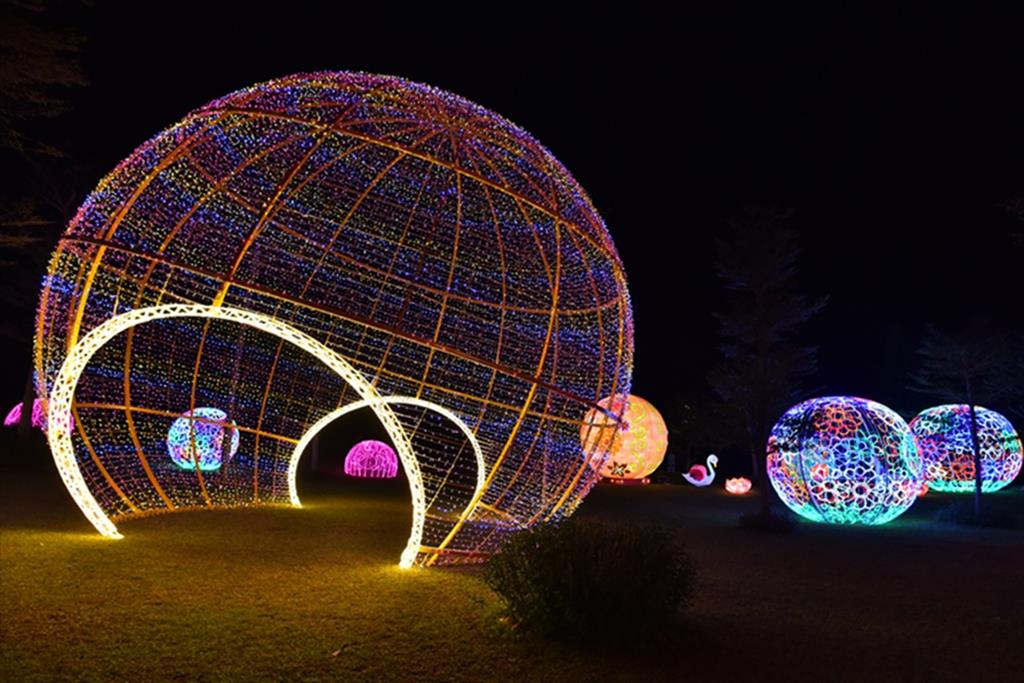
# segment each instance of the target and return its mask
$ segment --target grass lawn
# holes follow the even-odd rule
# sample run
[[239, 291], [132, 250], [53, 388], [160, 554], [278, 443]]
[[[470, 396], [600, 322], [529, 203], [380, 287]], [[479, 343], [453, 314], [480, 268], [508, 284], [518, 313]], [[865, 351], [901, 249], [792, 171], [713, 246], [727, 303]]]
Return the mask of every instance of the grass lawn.
[[[722, 491], [673, 486], [599, 487], [582, 506], [580, 514], [669, 523], [687, 541], [701, 574], [697, 601], [680, 626], [647, 652], [625, 651], [613, 633], [589, 649], [542, 641], [514, 632], [500, 620], [500, 605], [473, 570], [399, 570], [395, 565], [407, 535], [411, 511], [406, 492], [396, 487], [324, 487], [303, 491], [306, 507], [187, 512], [120, 523], [123, 541], [101, 540], [78, 512], [39, 451], [4, 436], [0, 460], [0, 680], [185, 680], [691, 680], [918, 679], [1021, 680], [1024, 662], [1024, 533], [943, 526], [928, 521], [949, 497], [928, 496], [897, 521], [883, 528], [857, 529], [802, 524], [794, 534], [777, 536], [742, 531], [735, 519], [753, 501], [728, 497]], [[1020, 487], [998, 495], [1005, 504], [1024, 506]]]

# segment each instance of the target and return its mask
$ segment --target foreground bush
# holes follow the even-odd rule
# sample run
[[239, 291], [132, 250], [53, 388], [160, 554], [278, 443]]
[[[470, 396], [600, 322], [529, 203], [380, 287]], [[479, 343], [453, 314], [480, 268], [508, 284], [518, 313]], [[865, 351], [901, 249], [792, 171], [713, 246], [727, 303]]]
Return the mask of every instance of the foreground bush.
[[575, 518], [560, 525], [541, 525], [513, 536], [485, 566], [485, 581], [505, 602], [512, 617], [521, 625], [544, 635], [568, 639], [585, 639], [605, 643], [613, 632], [616, 638], [637, 639], [643, 638], [670, 624], [691, 601], [694, 594], [696, 572], [687, 551], [665, 530], [655, 526], [618, 524]]

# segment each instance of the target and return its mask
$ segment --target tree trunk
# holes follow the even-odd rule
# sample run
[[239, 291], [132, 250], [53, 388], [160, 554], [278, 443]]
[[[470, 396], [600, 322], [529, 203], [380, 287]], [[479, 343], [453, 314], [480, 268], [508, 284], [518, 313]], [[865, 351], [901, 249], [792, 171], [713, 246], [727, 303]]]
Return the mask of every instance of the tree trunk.
[[973, 402], [969, 402], [970, 426], [970, 431], [973, 455], [975, 487], [974, 494], [974, 517], [976, 522], [980, 519], [981, 511], [982, 481], [982, 460], [979, 445], [977, 419], [976, 411]]
[[30, 431], [32, 427], [32, 417], [34, 410], [35, 393], [34, 378], [34, 369], [30, 367], [23, 392], [21, 408], [22, 408], [20, 419], [17, 428], [17, 433], [19, 437], [25, 437]]
[[770, 514], [771, 502], [770, 485], [766, 463], [760, 464], [767, 441], [766, 433], [767, 415], [767, 410], [766, 406], [761, 406], [752, 429], [753, 444], [752, 455], [755, 459], [755, 464], [760, 465], [755, 470], [758, 483], [761, 514], [766, 517]]
[[758, 478], [760, 493], [761, 512], [765, 515], [769, 514], [771, 506], [771, 485], [767, 471], [767, 467], [761, 467]]
[[749, 414], [747, 414], [746, 425], [748, 436], [750, 443], [751, 467], [751, 481], [759, 481], [761, 467], [760, 466], [760, 452], [761, 446], [757, 442], [757, 436], [753, 428]]

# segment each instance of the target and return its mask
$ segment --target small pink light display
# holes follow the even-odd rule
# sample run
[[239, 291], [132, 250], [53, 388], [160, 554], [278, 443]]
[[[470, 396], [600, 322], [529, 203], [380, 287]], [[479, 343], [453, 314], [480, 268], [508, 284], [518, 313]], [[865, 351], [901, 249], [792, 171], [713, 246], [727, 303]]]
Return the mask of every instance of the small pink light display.
[[[47, 416], [46, 402], [42, 399], [36, 398], [33, 402], [31, 421], [32, 426], [46, 432], [48, 423]], [[15, 426], [19, 424], [21, 420], [23, 407], [23, 403], [18, 403], [7, 414], [4, 421], [4, 426]], [[69, 416], [69, 422], [72, 430], [74, 426], [74, 421], [73, 417]]]
[[[33, 427], [44, 428], [46, 423], [46, 415], [41, 399], [35, 399], [33, 403], [31, 423]], [[8, 413], [4, 421], [4, 426], [16, 426], [21, 420], [22, 415], [23, 403], [17, 403]]]
[[725, 480], [725, 490], [729, 493], [735, 495], [743, 495], [747, 493], [751, 490], [752, 484], [750, 480], [744, 477], [739, 477], [735, 478], [729, 478]]
[[398, 461], [395, 451], [386, 443], [374, 440], [367, 440], [358, 443], [349, 450], [344, 462], [344, 471], [346, 475], [363, 478], [379, 478], [384, 479], [397, 477]]

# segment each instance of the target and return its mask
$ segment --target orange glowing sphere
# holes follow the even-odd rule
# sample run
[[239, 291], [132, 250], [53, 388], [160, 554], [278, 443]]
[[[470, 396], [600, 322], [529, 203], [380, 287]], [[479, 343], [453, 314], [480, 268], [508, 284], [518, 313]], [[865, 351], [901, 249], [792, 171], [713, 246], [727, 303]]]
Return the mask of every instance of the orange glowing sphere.
[[736, 495], [742, 495], [747, 493], [750, 491], [752, 484], [750, 480], [744, 477], [740, 477], [736, 478], [729, 478], [725, 480], [725, 489], [728, 493]]
[[599, 401], [598, 405], [619, 418], [619, 421], [594, 407], [586, 414], [581, 431], [581, 441], [585, 453], [592, 453], [593, 462], [598, 464], [607, 450], [608, 456], [599, 472], [603, 477], [623, 479], [642, 479], [652, 473], [661, 463], [667, 450], [668, 432], [665, 421], [656, 409], [648, 401], [636, 396], [614, 395]]

